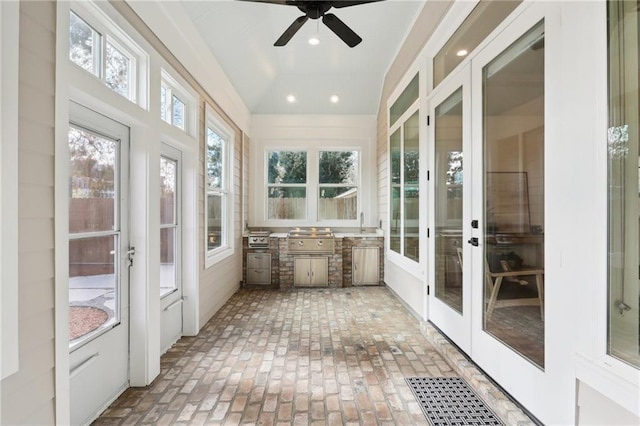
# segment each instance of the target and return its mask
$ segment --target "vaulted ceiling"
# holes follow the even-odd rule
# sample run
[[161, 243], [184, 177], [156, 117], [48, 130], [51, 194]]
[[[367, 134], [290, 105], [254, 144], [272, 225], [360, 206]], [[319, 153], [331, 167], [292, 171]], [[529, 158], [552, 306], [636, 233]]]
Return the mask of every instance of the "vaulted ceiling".
[[[389, 0], [330, 10], [357, 33], [364, 41], [351, 49], [319, 20], [308, 20], [285, 47], [273, 47], [274, 43], [297, 17], [304, 15], [297, 7], [245, 1], [223, 0], [209, 0], [182, 1], [182, 6], [252, 114], [377, 114], [384, 76], [416, 18], [424, 5], [424, 1]], [[308, 44], [308, 38], [317, 33], [321, 42], [315, 46]], [[339, 102], [333, 104], [330, 100], [331, 95], [339, 95]], [[286, 101], [289, 94], [295, 96], [295, 102]]]

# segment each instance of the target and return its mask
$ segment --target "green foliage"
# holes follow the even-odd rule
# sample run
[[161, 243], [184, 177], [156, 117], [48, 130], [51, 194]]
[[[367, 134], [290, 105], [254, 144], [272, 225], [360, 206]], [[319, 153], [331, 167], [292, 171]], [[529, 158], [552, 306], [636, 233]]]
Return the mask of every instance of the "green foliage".
[[270, 151], [268, 158], [268, 183], [273, 184], [302, 184], [306, 183], [307, 177], [307, 153], [303, 151]]
[[358, 153], [354, 151], [321, 151], [319, 161], [319, 182], [322, 184], [343, 184], [356, 183], [357, 177]]

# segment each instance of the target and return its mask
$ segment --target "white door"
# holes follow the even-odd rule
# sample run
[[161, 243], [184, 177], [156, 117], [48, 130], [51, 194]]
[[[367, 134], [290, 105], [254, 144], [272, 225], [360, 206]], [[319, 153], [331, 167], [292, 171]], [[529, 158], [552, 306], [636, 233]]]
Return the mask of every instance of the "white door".
[[166, 352], [182, 335], [182, 320], [183, 304], [181, 264], [181, 193], [180, 188], [181, 178], [181, 152], [163, 143], [161, 150], [160, 165], [160, 284], [161, 310], [161, 352]]
[[432, 245], [431, 249], [429, 285], [429, 316], [431, 321], [453, 340], [464, 352], [471, 353], [471, 276], [470, 272], [471, 263], [464, 261], [470, 253], [469, 241], [471, 229], [470, 206], [471, 187], [467, 182], [470, 175], [470, 67], [467, 66], [438, 86], [429, 98], [429, 141], [432, 148], [430, 170], [430, 193], [432, 197], [429, 204], [433, 207], [432, 223], [433, 237], [429, 241]]
[[129, 128], [76, 104], [70, 106], [69, 149], [69, 286], [70, 390], [71, 420], [73, 425], [85, 424], [91, 421], [129, 386], [129, 266], [132, 255], [128, 237], [128, 178]]
[[557, 304], [549, 304], [551, 311], [545, 310], [545, 285], [561, 285], [552, 276], [557, 263], [551, 262], [550, 251], [555, 253], [562, 248], [545, 245], [545, 240], [554, 238], [552, 220], [544, 214], [551, 208], [545, 200], [545, 192], [558, 191], [545, 178], [545, 164], [549, 149], [559, 144], [562, 125], [554, 116], [553, 109], [561, 99], [558, 91], [550, 90], [561, 78], [561, 59], [558, 55], [560, 26], [558, 4], [551, 2], [531, 3], [472, 60], [472, 213], [472, 219], [478, 220], [479, 226], [471, 231], [477, 245], [467, 244], [472, 271], [472, 356], [479, 366], [544, 423], [552, 423], [574, 403], [571, 392], [562, 390], [573, 386], [572, 380], [566, 381], [565, 371], [569, 369], [563, 356], [554, 346], [553, 321], [570, 321]]

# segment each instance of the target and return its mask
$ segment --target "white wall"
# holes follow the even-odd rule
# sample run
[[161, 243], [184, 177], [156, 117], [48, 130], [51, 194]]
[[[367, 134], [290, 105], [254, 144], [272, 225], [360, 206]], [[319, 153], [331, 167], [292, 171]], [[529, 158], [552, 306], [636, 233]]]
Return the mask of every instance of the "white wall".
[[283, 115], [253, 115], [250, 133], [252, 135], [249, 168], [251, 194], [249, 198], [249, 226], [253, 227], [326, 226], [344, 226], [353, 227], [359, 225], [359, 219], [341, 222], [313, 222], [309, 220], [297, 221], [270, 221], [266, 219], [266, 174], [265, 169], [267, 151], [271, 149], [292, 149], [296, 148], [325, 149], [357, 149], [361, 152], [360, 165], [361, 176], [360, 178], [359, 211], [364, 212], [366, 227], [377, 227], [378, 221], [376, 209], [376, 157], [375, 140], [376, 122], [374, 116], [353, 115], [343, 116]]
[[604, 425], [611, 426], [635, 426], [640, 424], [640, 417], [621, 407], [614, 401], [606, 397], [585, 383], [578, 381], [578, 403], [577, 424], [583, 426], [600, 426]]
[[[55, 359], [54, 355], [55, 335], [53, 318], [55, 302], [54, 281], [55, 268], [54, 259], [54, 147], [55, 87], [54, 80], [56, 60], [55, 47], [56, 6], [54, 2], [23, 2], [20, 5], [20, 28], [18, 121], [18, 194], [17, 216], [13, 222], [2, 224], [14, 228], [18, 235], [17, 254], [18, 282], [17, 317], [19, 328], [17, 346], [20, 370], [0, 381], [0, 405], [2, 409], [0, 424], [12, 425], [55, 424]], [[13, 142], [3, 140], [2, 144]]]

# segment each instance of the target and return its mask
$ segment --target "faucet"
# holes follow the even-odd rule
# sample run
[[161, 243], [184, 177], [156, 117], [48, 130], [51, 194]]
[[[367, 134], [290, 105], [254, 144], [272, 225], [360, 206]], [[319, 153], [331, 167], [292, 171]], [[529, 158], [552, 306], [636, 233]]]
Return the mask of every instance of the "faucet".
[[364, 212], [361, 212], [360, 215], [360, 232], [363, 233], [365, 232], [364, 219]]

